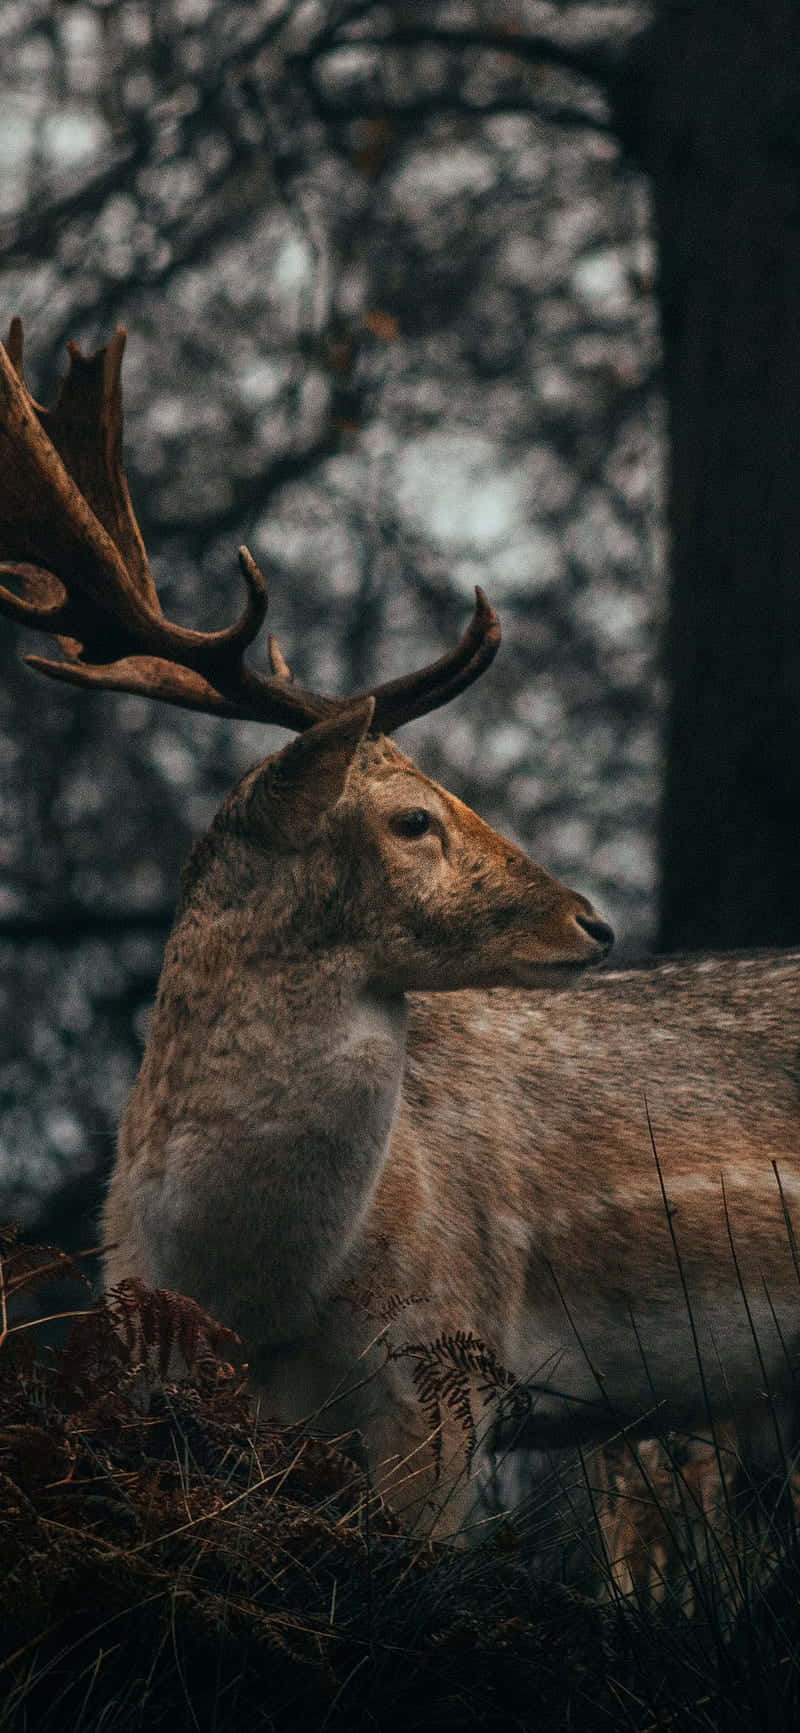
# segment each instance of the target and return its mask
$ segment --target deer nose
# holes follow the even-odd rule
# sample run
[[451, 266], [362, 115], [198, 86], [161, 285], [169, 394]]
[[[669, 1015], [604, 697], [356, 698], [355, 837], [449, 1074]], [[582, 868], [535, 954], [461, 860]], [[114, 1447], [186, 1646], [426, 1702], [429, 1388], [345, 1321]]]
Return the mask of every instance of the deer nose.
[[604, 956], [608, 954], [614, 942], [614, 932], [608, 922], [591, 910], [589, 913], [575, 915], [576, 923], [601, 947]]

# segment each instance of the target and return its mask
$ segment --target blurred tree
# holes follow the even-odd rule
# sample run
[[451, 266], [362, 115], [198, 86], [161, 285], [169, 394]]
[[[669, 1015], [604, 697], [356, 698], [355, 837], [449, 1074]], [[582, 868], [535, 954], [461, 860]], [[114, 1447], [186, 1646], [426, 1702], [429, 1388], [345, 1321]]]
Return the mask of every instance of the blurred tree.
[[800, 938], [800, 228], [800, 13], [795, 0], [705, 0], [705, 4], [665, 4], [651, 29], [637, 42], [616, 89], [619, 129], [652, 177], [660, 256], [659, 287], [671, 445], [671, 597], [667, 649], [671, 695], [661, 838], [661, 943], [664, 948], [796, 944]]
[[525, 30], [521, 15], [501, 30], [398, 23], [392, 39], [499, 53], [507, 46], [509, 63], [568, 68], [607, 93], [612, 128], [652, 179], [659, 257], [656, 287], [662, 329], [671, 454], [668, 517], [672, 549], [666, 664], [670, 694], [660, 856], [661, 898], [659, 941], [664, 949], [796, 943], [800, 937], [800, 580], [800, 486], [800, 14], [794, 0], [661, 0], [647, 26], [626, 40], [597, 33], [581, 34], [589, 8], [571, 7], [572, 31], [559, 38]]

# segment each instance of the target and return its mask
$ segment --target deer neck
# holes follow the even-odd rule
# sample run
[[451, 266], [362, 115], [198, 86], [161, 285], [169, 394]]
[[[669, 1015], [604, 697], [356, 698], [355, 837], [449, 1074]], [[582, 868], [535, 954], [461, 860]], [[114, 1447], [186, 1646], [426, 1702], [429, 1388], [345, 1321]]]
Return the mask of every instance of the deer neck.
[[[123, 1139], [131, 1155], [159, 1146], [157, 1183], [154, 1189], [149, 1243], [163, 1246], [156, 1273], [159, 1284], [187, 1291], [242, 1333], [256, 1356], [313, 1328], [321, 1306], [342, 1287], [383, 1169], [402, 1082], [406, 1032], [406, 1003], [402, 997], [382, 998], [357, 981], [346, 957], [293, 958], [291, 967], [238, 953], [229, 945], [216, 961], [207, 948], [193, 975], [181, 964], [164, 979], [145, 1062], [129, 1108]], [[190, 979], [192, 1004], [185, 1004]]]
[[407, 1006], [403, 996], [384, 997], [353, 981], [347, 966], [334, 959], [293, 967], [290, 977], [279, 971], [261, 973], [254, 985], [260, 1014], [254, 1018], [248, 1041], [263, 1082], [255, 1086], [256, 1097], [264, 1085], [270, 1101], [272, 1125], [284, 1128], [291, 1144], [328, 1133], [340, 1151], [351, 1142], [359, 1160], [368, 1146], [384, 1156], [401, 1087], [406, 1044]]

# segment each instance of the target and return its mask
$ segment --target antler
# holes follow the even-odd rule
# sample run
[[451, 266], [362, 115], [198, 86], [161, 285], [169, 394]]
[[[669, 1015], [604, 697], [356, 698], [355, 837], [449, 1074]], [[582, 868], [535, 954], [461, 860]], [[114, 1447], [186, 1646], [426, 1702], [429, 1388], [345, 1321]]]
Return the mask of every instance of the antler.
[[70, 366], [52, 410], [36, 404], [24, 382], [22, 325], [12, 320], [7, 349], [0, 344], [0, 578], [14, 582], [14, 591], [0, 585], [0, 611], [21, 623], [56, 635], [64, 661], [29, 655], [25, 660], [42, 673], [71, 683], [137, 693], [191, 709], [278, 724], [301, 731], [371, 695], [376, 701], [372, 732], [386, 732], [445, 703], [476, 679], [491, 662], [500, 642], [499, 621], [478, 587], [474, 619], [452, 652], [420, 671], [344, 699], [323, 695], [297, 685], [273, 635], [268, 638], [270, 677], [249, 667], [243, 654], [259, 633], [267, 611], [266, 581], [247, 548], [239, 548], [239, 564], [248, 591], [244, 612], [232, 626], [204, 634], [167, 621], [161, 607], [130, 498], [122, 461], [121, 365], [126, 333], [120, 328], [109, 344], [87, 358], [70, 342]]

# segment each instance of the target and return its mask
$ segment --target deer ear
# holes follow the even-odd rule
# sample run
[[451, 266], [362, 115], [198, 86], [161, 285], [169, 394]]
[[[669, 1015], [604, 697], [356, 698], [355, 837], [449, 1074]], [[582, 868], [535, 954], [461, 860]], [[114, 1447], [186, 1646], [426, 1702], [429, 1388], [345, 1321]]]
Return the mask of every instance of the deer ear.
[[257, 776], [248, 800], [249, 814], [261, 830], [289, 848], [301, 848], [313, 838], [326, 815], [343, 794], [348, 774], [356, 753], [372, 722], [376, 701], [370, 697], [356, 704], [346, 712], [316, 724], [290, 742]]

